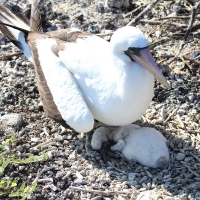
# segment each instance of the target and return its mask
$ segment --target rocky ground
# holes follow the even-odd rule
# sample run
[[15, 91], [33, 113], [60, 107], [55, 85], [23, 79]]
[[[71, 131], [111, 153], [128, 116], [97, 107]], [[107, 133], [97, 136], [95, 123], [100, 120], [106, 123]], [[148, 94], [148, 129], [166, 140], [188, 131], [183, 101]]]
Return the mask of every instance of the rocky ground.
[[[155, 96], [145, 115], [135, 123], [145, 126], [151, 126], [161, 131], [167, 139], [170, 153], [170, 162], [166, 169], [153, 169], [136, 164], [132, 165], [120, 158], [113, 156], [108, 163], [104, 163], [96, 152], [86, 151], [85, 144], [86, 138], [85, 134], [78, 134], [69, 130], [66, 134], [61, 134], [61, 127], [45, 115], [41, 106], [35, 78], [34, 69], [31, 63], [0, 33], [0, 113], [1, 119], [0, 142], [4, 141], [9, 138], [16, 137], [16, 142], [12, 145], [11, 150], [21, 157], [26, 157], [31, 154], [40, 155], [42, 151], [48, 152], [49, 157], [46, 161], [25, 165], [18, 165], [10, 164], [0, 179], [5, 179], [10, 177], [19, 178], [19, 186], [23, 181], [30, 185], [39, 174], [37, 189], [30, 198], [40, 200], [87, 199], [95, 200], [100, 199], [108, 200], [113, 199], [121, 200], [126, 199], [158, 199], [175, 200], [200, 199], [200, 92], [200, 81], [199, 77], [200, 69], [200, 11], [197, 6], [198, 1], [169, 0], [165, 1], [140, 0], [134, 1], [127, 7], [129, 2], [123, 5], [128, 8], [121, 7], [120, 1], [108, 1], [108, 6], [104, 6], [104, 1], [75, 0], [71, 1], [63, 0], [56, 0], [52, 1], [40, 1], [39, 6], [42, 13], [44, 30], [49, 31], [62, 28], [75, 27], [99, 35], [109, 41], [113, 31], [120, 27], [131, 24], [139, 27], [148, 37], [153, 55], [172, 88], [168, 90], [155, 81]], [[28, 17], [30, 13], [30, 2], [26, 0], [0, 0], [15, 13], [22, 12]], [[2, 199], [10, 199], [7, 197], [0, 197]], [[10, 116], [11, 113], [19, 114]], [[191, 21], [195, 17], [194, 23]], [[139, 17], [144, 10], [145, 12]]]

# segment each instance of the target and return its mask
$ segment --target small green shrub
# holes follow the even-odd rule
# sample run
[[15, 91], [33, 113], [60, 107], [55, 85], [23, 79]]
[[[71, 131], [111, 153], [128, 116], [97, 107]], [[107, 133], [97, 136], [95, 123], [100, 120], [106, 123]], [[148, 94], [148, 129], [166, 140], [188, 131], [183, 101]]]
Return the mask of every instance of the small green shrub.
[[[13, 156], [10, 150], [11, 148], [11, 144], [15, 142], [15, 138], [10, 138], [3, 142], [0, 146], [0, 152], [1, 150], [0, 157], [0, 176], [3, 176], [5, 170], [8, 165], [12, 163], [15, 164], [27, 164], [46, 160], [48, 157], [47, 153], [43, 152], [42, 152], [40, 156], [35, 156], [31, 154], [28, 158], [19, 158], [14, 154]], [[24, 183], [19, 187], [18, 184], [18, 180], [20, 179], [12, 179], [14, 178], [7, 179], [4, 178], [0, 179], [0, 196], [19, 197], [21, 197], [21, 200], [25, 200], [26, 198], [30, 198], [32, 193], [35, 191], [37, 184], [37, 179], [29, 186]]]

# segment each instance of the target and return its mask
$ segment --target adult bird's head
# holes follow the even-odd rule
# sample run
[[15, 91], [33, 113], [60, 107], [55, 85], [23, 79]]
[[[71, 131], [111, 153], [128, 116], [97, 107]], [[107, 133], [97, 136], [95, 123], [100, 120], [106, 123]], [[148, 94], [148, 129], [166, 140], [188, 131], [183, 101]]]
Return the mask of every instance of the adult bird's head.
[[148, 70], [151, 74], [168, 88], [170, 88], [170, 87], [165, 78], [157, 66], [150, 52], [148, 45], [148, 41], [146, 37], [144, 35], [138, 28], [129, 26], [127, 26], [116, 30], [111, 39], [111, 45], [113, 45], [113, 48], [114, 52], [119, 52], [117, 53], [123, 52], [132, 60], [130, 61], [134, 61], [138, 63], [143, 67]]

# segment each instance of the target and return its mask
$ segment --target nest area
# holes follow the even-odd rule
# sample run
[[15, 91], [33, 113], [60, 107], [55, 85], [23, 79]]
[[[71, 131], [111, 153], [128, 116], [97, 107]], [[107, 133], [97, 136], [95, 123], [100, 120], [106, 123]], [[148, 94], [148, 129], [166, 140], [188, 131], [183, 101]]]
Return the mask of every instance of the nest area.
[[[173, 200], [200, 199], [200, 76], [200, 2], [196, 0], [170, 0], [166, 1], [156, 0], [140, 0], [129, 2], [128, 6], [124, 6], [123, 1], [116, 0], [118, 7], [114, 6], [115, 1], [107, 1], [107, 6], [104, 1], [75, 0], [71, 1], [63, 0], [56, 0], [52, 1], [40, 1], [39, 5], [42, 15], [44, 31], [49, 31], [62, 28], [76, 27], [100, 36], [109, 41], [112, 34], [117, 28], [128, 25], [133, 25], [138, 27], [145, 33], [148, 38], [152, 54], [171, 86], [169, 90], [165, 89], [159, 82], [155, 81], [155, 95], [147, 111], [136, 123], [142, 126], [151, 126], [161, 131], [168, 141], [170, 156], [170, 162], [167, 168], [163, 170], [144, 167], [138, 164], [132, 165], [117, 157], [112, 158], [108, 163], [104, 163], [96, 152], [87, 152], [84, 146], [86, 138], [84, 134], [77, 134], [70, 131], [64, 135], [60, 135], [61, 130], [60, 126], [46, 116], [41, 107], [35, 79], [34, 69], [32, 65], [19, 50], [15, 47], [0, 33], [0, 116], [10, 113], [19, 113], [23, 119], [23, 124], [16, 132], [10, 132], [5, 126], [0, 129], [1, 139], [3, 142], [6, 138], [15, 137], [16, 141], [12, 146], [12, 151], [25, 157], [32, 153], [38, 156], [44, 149], [49, 155], [48, 161], [21, 166], [9, 165], [1, 178], [8, 177], [19, 177], [22, 182], [32, 183], [41, 171], [36, 190], [33, 195], [32, 199], [120, 199], [160, 199]], [[30, 12], [30, 2], [26, 0], [2, 0], [3, 4], [15, 13], [23, 12], [29, 18]]]

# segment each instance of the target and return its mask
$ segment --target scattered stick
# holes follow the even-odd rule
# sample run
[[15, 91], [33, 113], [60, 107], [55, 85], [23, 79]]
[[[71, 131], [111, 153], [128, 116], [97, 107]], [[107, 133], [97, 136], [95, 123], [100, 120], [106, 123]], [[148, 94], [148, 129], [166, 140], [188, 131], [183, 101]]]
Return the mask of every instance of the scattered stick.
[[31, 149], [37, 149], [41, 147], [42, 148], [48, 146], [53, 142], [55, 142], [51, 139], [35, 146], [30, 148]]
[[121, 173], [126, 174], [126, 172], [119, 169], [112, 165], [111, 162], [108, 161], [108, 164], [117, 171]]
[[48, 138], [49, 134], [46, 127], [44, 127], [43, 130], [46, 136], [47, 136]]
[[34, 181], [32, 182], [37, 182], [40, 176], [45, 172], [55, 168], [55, 166], [47, 167], [46, 166], [39, 172], [38, 172], [36, 177]]
[[[199, 29], [200, 27], [200, 23], [195, 24], [192, 28], [191, 31], [195, 31]], [[197, 17], [196, 16], [196, 18], [197, 18]]]
[[185, 39], [181, 41], [177, 54], [176, 53], [175, 58], [177, 58], [181, 52], [183, 48], [183, 46], [184, 46], [190, 32], [192, 28], [195, 18], [196, 13], [200, 5], [200, 1], [193, 7], [192, 12], [190, 19], [190, 21], [185, 34], [184, 38]]
[[103, 36], [112, 36], [114, 32], [110, 32], [110, 33], [97, 34], [96, 35], [100, 37]]
[[135, 23], [140, 20], [141, 17], [150, 10], [152, 10], [152, 8], [161, 0], [154, 0], [154, 2], [146, 6], [146, 7], [140, 14], [127, 24], [127, 26], [129, 26]]
[[150, 49], [152, 49], [160, 43], [164, 44], [162, 43], [165, 42], [166, 42], [170, 40], [170, 38], [168, 37], [162, 37], [162, 38], [154, 42], [149, 44]]
[[42, 179], [38, 179], [37, 183], [38, 181], [38, 183], [45, 182], [53, 182], [53, 178], [46, 178]]
[[184, 55], [183, 54], [183, 58], [184, 58], [196, 64], [196, 65], [200, 65], [200, 61], [198, 61], [189, 57], [190, 56]]
[[[151, 19], [152, 20], [140, 20], [140, 22], [144, 23], [148, 23], [154, 25], [162, 25], [163, 23], [163, 21], [157, 21], [159, 20], [155, 21]], [[167, 24], [171, 23], [169, 24], [172, 26], [176, 26], [180, 28], [186, 28], [187, 26], [183, 24], [177, 23], [172, 23], [169, 21], [165, 20], [164, 22]]]
[[179, 115], [177, 114], [176, 116], [180, 124], [181, 128], [184, 128], [184, 124]]
[[187, 29], [185, 34], [184, 39], [186, 41], [191, 30], [194, 22], [196, 13], [200, 5], [200, 1], [193, 7], [190, 21]]
[[[54, 166], [50, 167], [46, 167], [46, 166], [39, 172], [38, 172], [36, 177], [32, 183], [32, 185], [35, 183], [37, 183], [40, 176], [45, 172], [55, 168]], [[33, 192], [31, 188], [31, 191], [28, 192], [25, 198], [25, 199], [29, 197], [29, 195]]]
[[200, 175], [193, 171], [190, 167], [185, 165], [187, 167], [188, 171], [189, 171], [197, 177], [200, 177]]
[[23, 54], [22, 52], [18, 52], [16, 53], [12, 53], [14, 54], [0, 56], [0, 60], [6, 60], [14, 56], [24, 55]]
[[167, 118], [164, 122], [165, 123], [169, 121], [173, 115], [177, 112], [178, 108], [174, 109], [174, 110]]
[[94, 190], [82, 188], [79, 187], [69, 186], [69, 189], [73, 189], [74, 190], [87, 192], [94, 193], [102, 195], [106, 195], [121, 194], [132, 194], [132, 192], [118, 191], [108, 191]]
[[190, 151], [190, 155], [192, 155], [200, 164], [200, 158], [191, 152]]
[[[188, 16], [168, 16], [168, 17], [154, 18], [154, 20], [162, 20], [169, 19], [173, 20], [182, 19], [189, 19], [192, 17]], [[200, 19], [200, 16], [197, 16], [194, 18], [199, 19]]]
[[180, 58], [187, 67], [187, 68], [191, 74], [191, 68], [193, 68], [189, 65], [188, 61], [187, 63], [181, 55]]
[[144, 6], [140, 6], [138, 7], [132, 11], [122, 16], [124, 17], [124, 18], [128, 16], [134, 14], [132, 13], [136, 12], [142, 8]]

